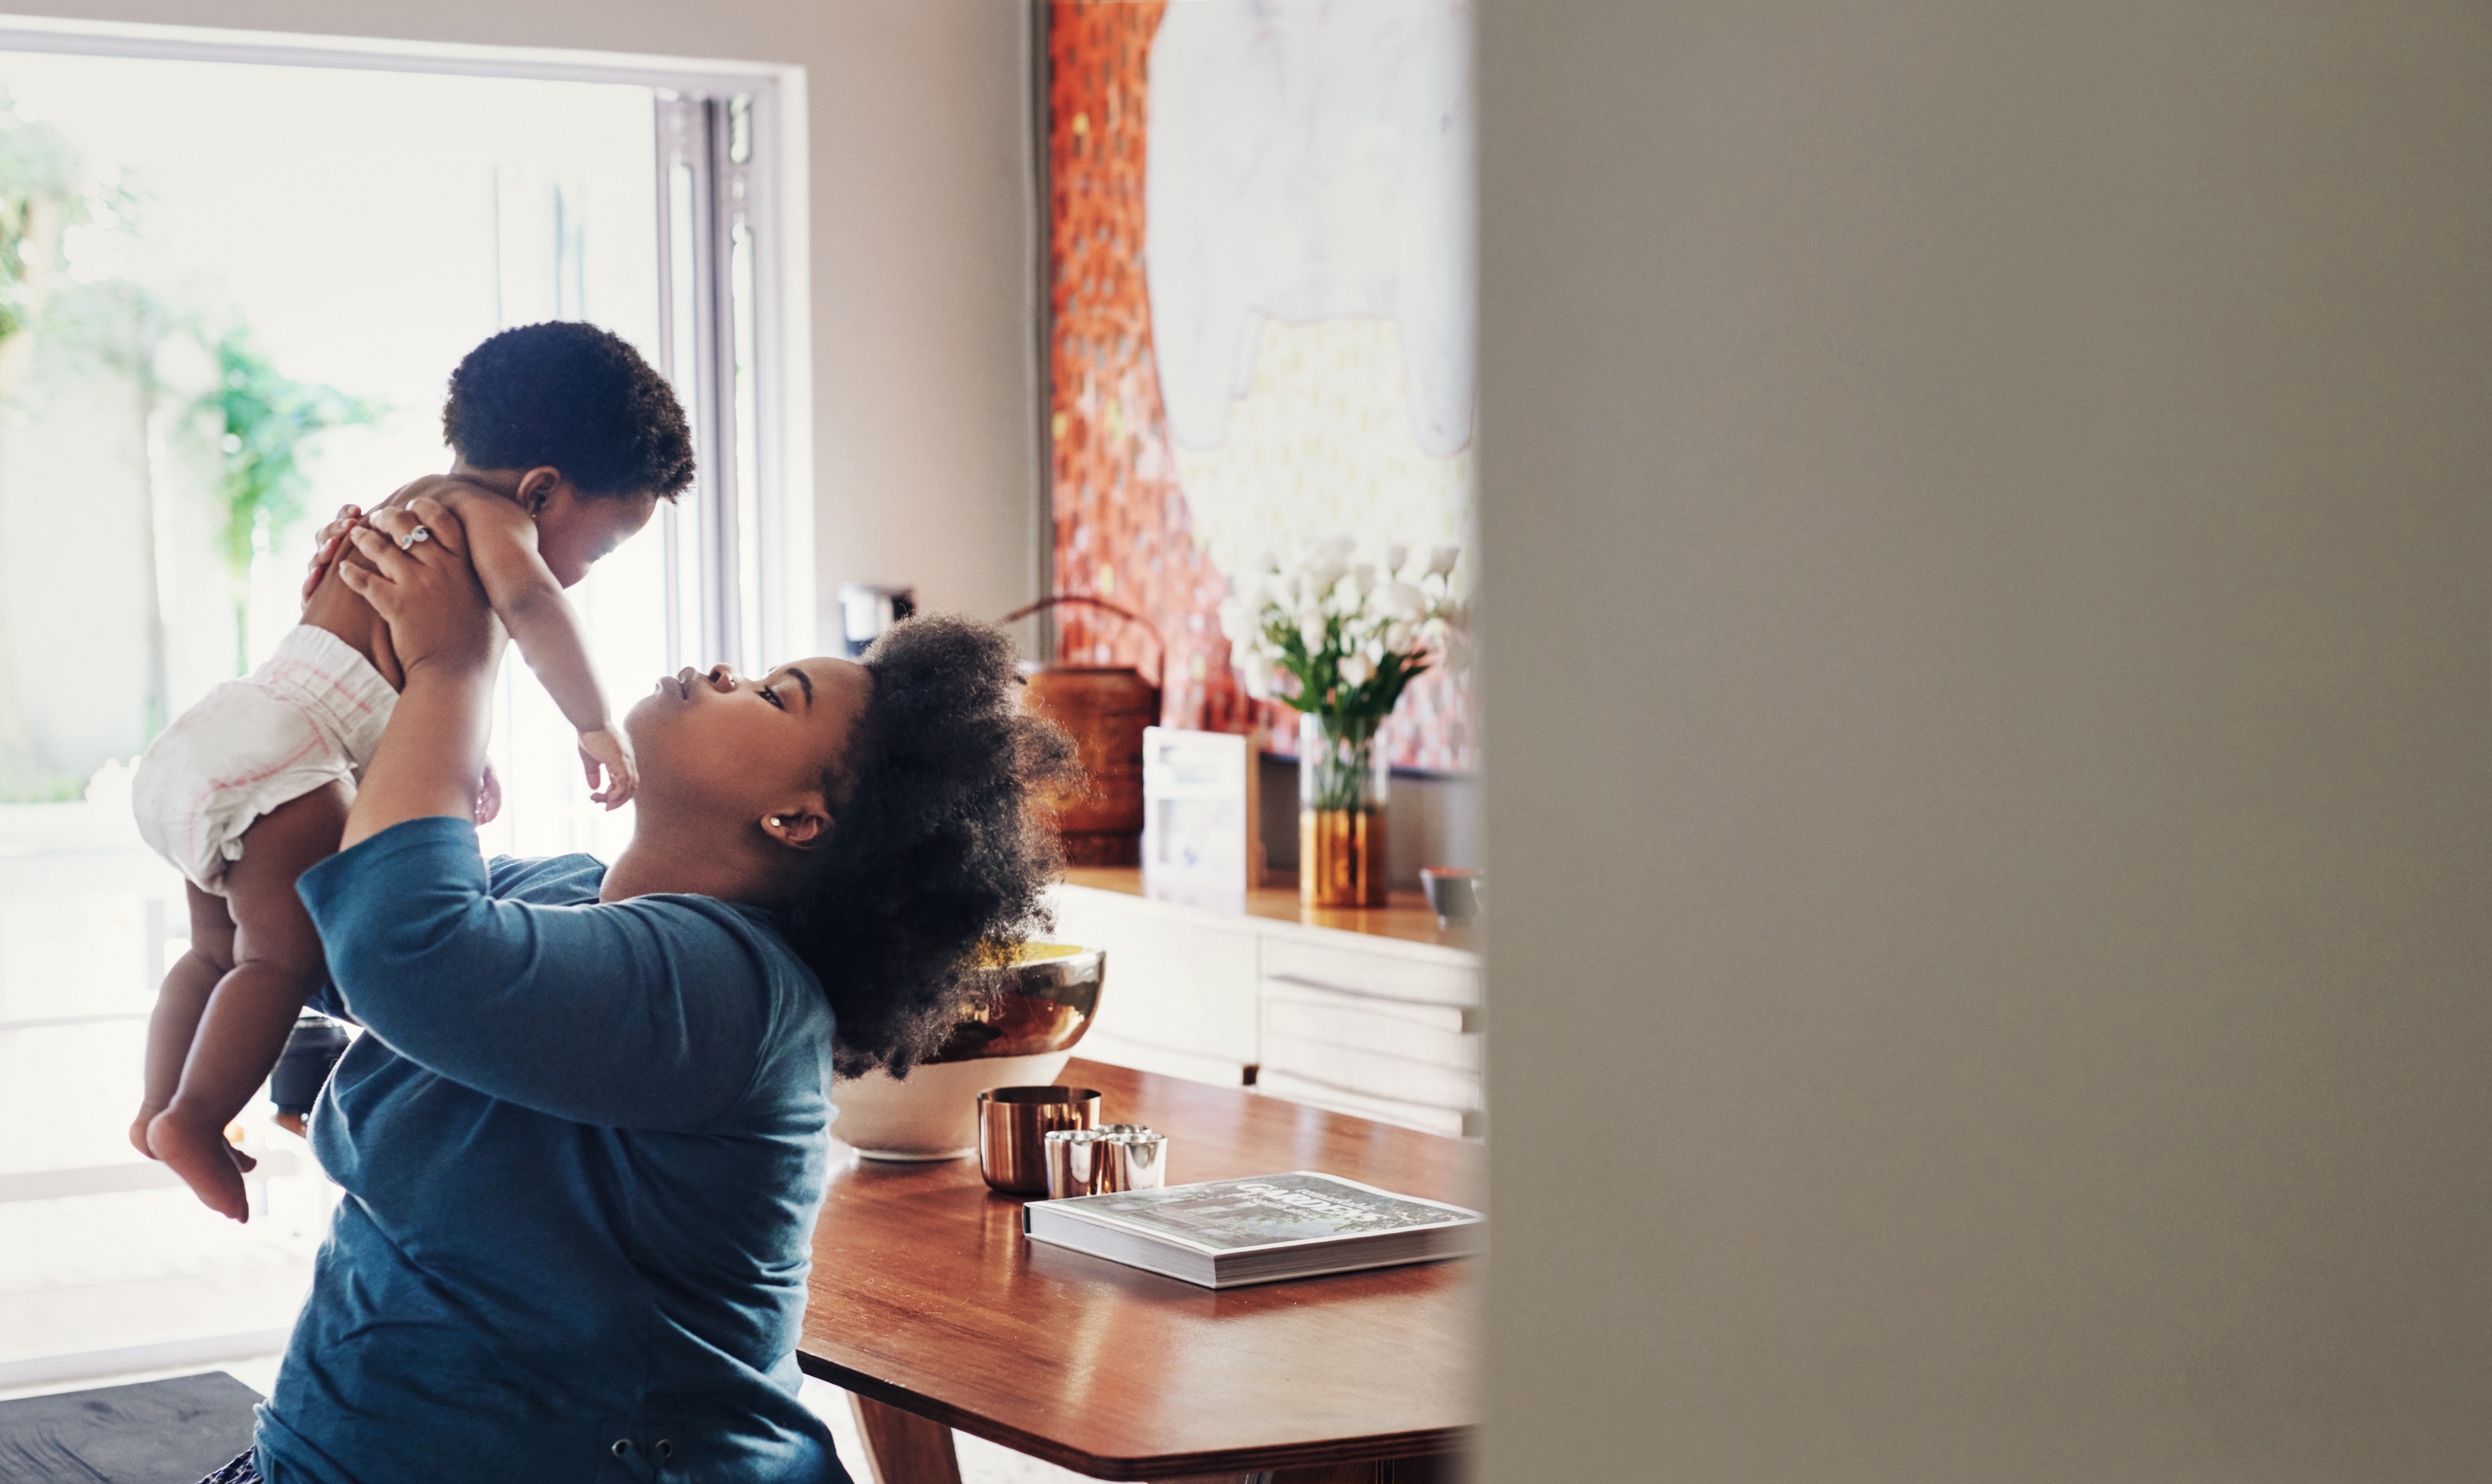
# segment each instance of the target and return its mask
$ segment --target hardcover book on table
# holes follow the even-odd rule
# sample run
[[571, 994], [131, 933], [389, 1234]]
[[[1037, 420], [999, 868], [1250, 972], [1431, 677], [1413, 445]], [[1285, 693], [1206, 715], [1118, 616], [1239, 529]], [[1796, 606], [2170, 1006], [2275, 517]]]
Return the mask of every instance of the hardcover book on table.
[[1223, 1288], [1464, 1256], [1478, 1251], [1483, 1226], [1479, 1213], [1447, 1203], [1404, 1196], [1326, 1173], [1302, 1172], [1029, 1203], [1023, 1210], [1027, 1237], [1133, 1265], [1206, 1287]]

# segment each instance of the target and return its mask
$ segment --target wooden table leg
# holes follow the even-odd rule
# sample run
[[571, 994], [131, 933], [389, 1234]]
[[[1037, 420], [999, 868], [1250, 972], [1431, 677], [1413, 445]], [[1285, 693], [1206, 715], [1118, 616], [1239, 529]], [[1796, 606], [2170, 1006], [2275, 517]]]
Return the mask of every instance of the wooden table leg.
[[869, 1455], [867, 1463], [875, 1484], [963, 1484], [949, 1427], [850, 1392], [851, 1408]]

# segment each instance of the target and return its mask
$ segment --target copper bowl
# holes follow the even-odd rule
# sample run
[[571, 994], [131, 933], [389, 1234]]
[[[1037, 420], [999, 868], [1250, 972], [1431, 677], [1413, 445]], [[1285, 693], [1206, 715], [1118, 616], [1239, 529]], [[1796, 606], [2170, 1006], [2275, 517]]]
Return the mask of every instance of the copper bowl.
[[1032, 942], [1022, 945], [1012, 965], [979, 971], [990, 981], [986, 997], [962, 1023], [930, 1064], [1070, 1051], [1086, 1031], [1095, 1013], [1104, 978], [1104, 950], [1054, 943]]
[[1030, 943], [1022, 946], [1012, 964], [979, 971], [990, 976], [989, 992], [935, 1055], [917, 1065], [904, 1081], [879, 1070], [835, 1083], [832, 1098], [839, 1111], [831, 1134], [868, 1158], [897, 1161], [946, 1160], [977, 1152], [979, 1094], [1001, 1085], [1046, 1085], [1053, 1081], [1093, 1021], [1104, 978], [1104, 951], [1065, 944]]

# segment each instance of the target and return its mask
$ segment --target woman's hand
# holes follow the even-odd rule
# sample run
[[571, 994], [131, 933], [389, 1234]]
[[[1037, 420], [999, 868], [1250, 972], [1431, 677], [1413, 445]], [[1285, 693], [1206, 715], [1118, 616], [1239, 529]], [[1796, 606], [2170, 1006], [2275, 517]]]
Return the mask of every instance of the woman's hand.
[[361, 561], [341, 565], [339, 576], [390, 624], [392, 643], [405, 669], [405, 684], [349, 812], [341, 848], [345, 849], [402, 821], [434, 816], [475, 818], [499, 632], [465, 551], [464, 531], [448, 508], [420, 496], [403, 508], [383, 510], [348, 535]]
[[321, 529], [301, 590], [301, 601], [307, 608], [329, 569], [345, 549], [348, 532], [362, 519], [362, 508], [350, 503], [341, 507], [336, 518]]
[[[318, 532], [313, 553], [301, 588], [302, 603], [307, 608], [330, 568], [349, 549], [348, 534], [365, 519], [365, 508], [350, 503], [341, 506], [336, 517]], [[426, 475], [406, 484], [387, 497], [390, 501], [426, 494], [447, 488], [461, 488], [491, 496], [494, 491], [472, 481], [460, 480], [445, 475]]]
[[463, 528], [453, 512], [429, 497], [421, 495], [404, 507], [381, 511], [346, 533], [356, 551], [371, 564], [371, 571], [351, 562], [341, 570], [341, 579], [390, 624], [392, 646], [411, 680], [420, 668], [446, 668], [457, 674], [489, 673], [496, 656], [496, 632], [483, 588], [467, 557]]

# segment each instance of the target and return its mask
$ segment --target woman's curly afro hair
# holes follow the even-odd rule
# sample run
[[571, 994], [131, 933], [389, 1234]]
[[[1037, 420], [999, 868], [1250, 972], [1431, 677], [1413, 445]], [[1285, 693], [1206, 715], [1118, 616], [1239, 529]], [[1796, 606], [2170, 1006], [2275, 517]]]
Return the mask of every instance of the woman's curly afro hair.
[[471, 466], [490, 469], [556, 468], [584, 494], [611, 496], [652, 494], [670, 499], [690, 483], [695, 470], [694, 441], [684, 413], [668, 381], [622, 338], [585, 322], [554, 321], [505, 330], [481, 342], [452, 372], [443, 415], [445, 440]]
[[1054, 836], [1033, 806], [1037, 798], [1077, 775], [1072, 745], [1061, 731], [1023, 710], [1015, 646], [1002, 630], [952, 614], [907, 619], [885, 634], [862, 658], [872, 689], [848, 741], [832, 836], [818, 852], [787, 920], [789, 941], [819, 976], [837, 1018], [836, 1070], [849, 1077], [880, 1065], [899, 1077], [938, 1048], [977, 995], [967, 968], [981, 952], [1016, 945], [1048, 924], [1042, 894], [1062, 862]]

